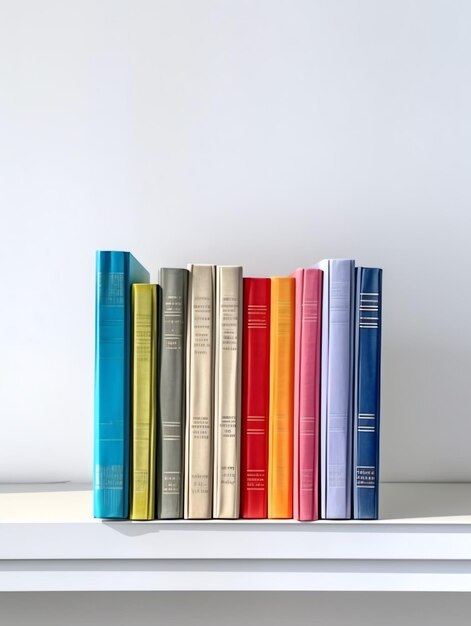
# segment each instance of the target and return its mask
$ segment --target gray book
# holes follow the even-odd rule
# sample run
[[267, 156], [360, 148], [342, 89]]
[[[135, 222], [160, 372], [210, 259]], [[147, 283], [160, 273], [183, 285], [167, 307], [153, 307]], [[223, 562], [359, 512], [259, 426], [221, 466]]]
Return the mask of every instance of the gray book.
[[157, 515], [159, 519], [177, 519], [183, 517], [184, 453], [185, 404], [186, 332], [188, 296], [188, 271], [183, 269], [162, 268], [160, 272], [160, 340], [159, 391], [157, 474]]

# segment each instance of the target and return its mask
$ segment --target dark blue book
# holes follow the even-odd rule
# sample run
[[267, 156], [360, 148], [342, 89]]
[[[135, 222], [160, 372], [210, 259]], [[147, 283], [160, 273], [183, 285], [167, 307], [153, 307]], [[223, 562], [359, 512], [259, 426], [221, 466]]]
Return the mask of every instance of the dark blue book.
[[98, 251], [96, 255], [96, 316], [95, 339], [95, 404], [94, 435], [94, 516], [98, 518], [127, 518], [129, 513], [129, 489], [131, 398], [130, 352], [131, 348], [131, 284], [136, 283], [149, 283], [148, 271], [128, 252]]
[[355, 317], [356, 333], [355, 358], [354, 430], [353, 479], [353, 491], [354, 519], [378, 519], [379, 460], [380, 393], [381, 371], [381, 333], [382, 301], [382, 269], [359, 267], [356, 270], [356, 313]]

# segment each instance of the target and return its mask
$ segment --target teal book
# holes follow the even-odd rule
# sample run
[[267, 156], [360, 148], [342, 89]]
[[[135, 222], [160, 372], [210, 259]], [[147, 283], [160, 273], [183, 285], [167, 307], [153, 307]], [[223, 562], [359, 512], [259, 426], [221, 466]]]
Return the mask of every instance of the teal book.
[[131, 410], [131, 284], [136, 283], [149, 283], [149, 273], [129, 252], [113, 251], [97, 251], [96, 256], [96, 299], [94, 443], [94, 517], [99, 518], [128, 518], [129, 512], [130, 438]]

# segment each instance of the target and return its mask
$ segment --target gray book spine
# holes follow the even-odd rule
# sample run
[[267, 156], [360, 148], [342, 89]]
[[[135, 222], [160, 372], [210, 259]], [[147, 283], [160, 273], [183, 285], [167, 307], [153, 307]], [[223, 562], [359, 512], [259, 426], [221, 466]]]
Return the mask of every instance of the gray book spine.
[[160, 274], [160, 332], [159, 403], [158, 425], [157, 513], [159, 519], [177, 519], [183, 517], [184, 455], [185, 403], [186, 399], [185, 387], [186, 334], [188, 295], [188, 271], [184, 269], [176, 269], [162, 268]]

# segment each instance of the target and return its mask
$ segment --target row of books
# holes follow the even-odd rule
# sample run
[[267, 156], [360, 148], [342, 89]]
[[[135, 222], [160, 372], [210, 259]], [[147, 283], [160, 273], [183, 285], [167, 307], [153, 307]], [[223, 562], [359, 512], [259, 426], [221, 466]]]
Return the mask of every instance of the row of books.
[[160, 519], [260, 518], [309, 520], [326, 519], [374, 519], [378, 517], [382, 269], [356, 267], [353, 259], [327, 259], [308, 269], [297, 269], [291, 276], [268, 278], [243, 278], [241, 266], [188, 265], [188, 269], [160, 269], [159, 285], [149, 284], [150, 274], [129, 252], [98, 251], [96, 270], [95, 428], [94, 471], [94, 517], [143, 520]]

